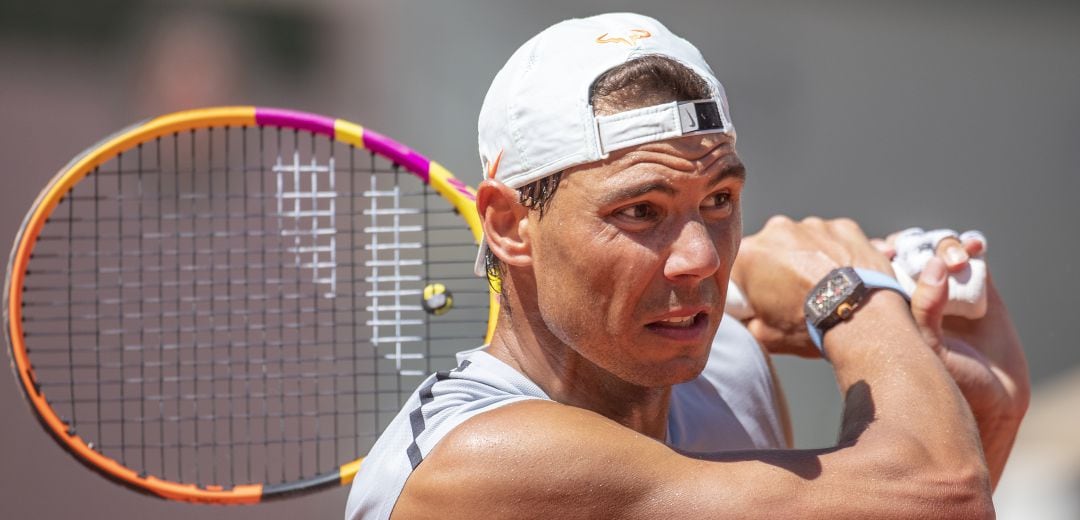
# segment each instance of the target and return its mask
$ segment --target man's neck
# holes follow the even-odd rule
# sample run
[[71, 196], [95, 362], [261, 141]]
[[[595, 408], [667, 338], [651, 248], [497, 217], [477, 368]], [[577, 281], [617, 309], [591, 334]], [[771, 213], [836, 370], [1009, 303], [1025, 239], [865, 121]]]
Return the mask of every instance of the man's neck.
[[[666, 440], [668, 412], [670, 403], [671, 387], [651, 388], [631, 384], [598, 366], [561, 341], [539, 324], [508, 314], [504, 311], [500, 316], [488, 353], [515, 368], [536, 384], [556, 402], [593, 411], [640, 433], [661, 441]], [[519, 306], [514, 314], [522, 312]]]

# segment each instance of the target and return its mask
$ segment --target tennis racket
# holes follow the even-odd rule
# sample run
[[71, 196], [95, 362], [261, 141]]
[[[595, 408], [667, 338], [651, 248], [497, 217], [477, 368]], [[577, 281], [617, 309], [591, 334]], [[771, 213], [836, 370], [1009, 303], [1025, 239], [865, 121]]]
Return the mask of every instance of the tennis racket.
[[481, 230], [474, 206], [475, 192], [439, 165], [393, 140], [349, 122], [295, 111], [250, 107], [227, 107], [182, 112], [151, 119], [117, 133], [78, 155], [53, 178], [28, 211], [11, 252], [3, 301], [5, 330], [15, 376], [34, 414], [48, 433], [77, 460], [115, 482], [166, 499], [213, 503], [251, 503], [349, 483], [371, 445], [421, 379], [433, 371], [454, 366], [453, 352], [482, 344], [497, 312], [486, 283], [471, 274]]

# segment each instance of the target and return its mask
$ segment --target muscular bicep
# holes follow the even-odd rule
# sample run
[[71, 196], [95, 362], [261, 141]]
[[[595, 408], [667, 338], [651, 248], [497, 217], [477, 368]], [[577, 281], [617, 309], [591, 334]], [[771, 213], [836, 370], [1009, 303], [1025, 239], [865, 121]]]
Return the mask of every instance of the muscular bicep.
[[546, 401], [524, 401], [478, 415], [457, 427], [428, 454], [406, 483], [393, 512], [392, 519], [605, 518], [627, 519], [772, 518], [797, 516], [801, 518], [984, 518], [987, 504], [978, 492], [981, 482], [977, 463], [939, 465], [921, 444], [883, 429], [871, 420], [863, 434], [845, 446], [822, 450], [763, 450], [701, 455], [680, 454], [663, 444], [589, 411]]
[[[739, 517], [750, 511], [737, 505], [788, 499], [797, 493], [798, 475], [781, 467], [747, 459], [722, 462], [701, 460], [678, 453], [663, 444], [591, 412], [550, 402], [528, 401], [484, 413], [465, 422], [439, 443], [409, 478], [395, 508], [393, 519], [442, 518], [700, 518], [720, 512]], [[806, 454], [807, 471], [814, 472], [813, 456]], [[787, 464], [799, 464], [789, 453]]]

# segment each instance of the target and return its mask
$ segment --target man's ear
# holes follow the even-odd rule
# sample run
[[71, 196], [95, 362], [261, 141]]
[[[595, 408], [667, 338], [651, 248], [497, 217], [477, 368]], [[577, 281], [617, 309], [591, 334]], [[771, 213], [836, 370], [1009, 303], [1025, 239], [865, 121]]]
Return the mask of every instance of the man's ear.
[[476, 203], [482, 226], [489, 249], [506, 264], [518, 267], [532, 265], [531, 250], [528, 233], [528, 209], [519, 203], [517, 191], [496, 180], [489, 179], [484, 181], [478, 186]]

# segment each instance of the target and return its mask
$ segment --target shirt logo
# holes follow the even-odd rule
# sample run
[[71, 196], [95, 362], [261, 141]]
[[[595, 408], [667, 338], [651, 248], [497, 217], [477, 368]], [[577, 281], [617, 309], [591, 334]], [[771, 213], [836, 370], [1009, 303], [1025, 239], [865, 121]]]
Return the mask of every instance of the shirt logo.
[[624, 35], [620, 35], [610, 36], [610, 33], [606, 33], [596, 38], [595, 42], [600, 44], [609, 43], [625, 44], [632, 47], [636, 46], [639, 40], [651, 37], [651, 33], [649, 31], [641, 29], [632, 29]]

